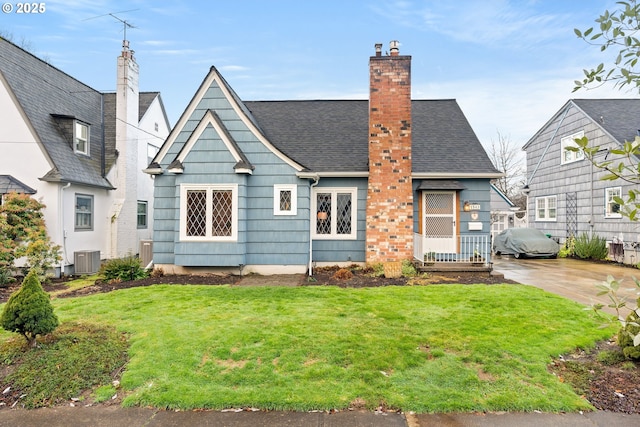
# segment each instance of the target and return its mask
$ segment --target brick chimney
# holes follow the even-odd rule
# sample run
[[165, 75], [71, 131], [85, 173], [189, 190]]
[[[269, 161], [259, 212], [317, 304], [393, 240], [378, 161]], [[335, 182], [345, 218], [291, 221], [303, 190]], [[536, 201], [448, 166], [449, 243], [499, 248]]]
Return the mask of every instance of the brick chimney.
[[390, 56], [382, 56], [382, 44], [375, 44], [375, 55], [369, 60], [370, 76], [369, 125], [369, 173], [366, 214], [367, 218], [366, 237], [366, 261], [370, 263], [400, 261], [413, 258], [413, 197], [411, 177], [411, 144], [411, 56], [399, 55], [399, 42], [393, 40], [390, 44]]

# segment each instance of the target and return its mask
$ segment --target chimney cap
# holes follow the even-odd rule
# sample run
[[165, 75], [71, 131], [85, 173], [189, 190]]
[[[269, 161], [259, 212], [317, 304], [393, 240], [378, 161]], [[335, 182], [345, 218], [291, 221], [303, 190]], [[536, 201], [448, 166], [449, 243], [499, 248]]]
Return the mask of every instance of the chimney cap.
[[393, 56], [395, 56], [399, 54], [399, 48], [400, 42], [396, 40], [392, 40], [389, 44], [390, 48], [390, 54]]
[[375, 46], [375, 52], [376, 56], [381, 56], [382, 48], [382, 43], [376, 43]]

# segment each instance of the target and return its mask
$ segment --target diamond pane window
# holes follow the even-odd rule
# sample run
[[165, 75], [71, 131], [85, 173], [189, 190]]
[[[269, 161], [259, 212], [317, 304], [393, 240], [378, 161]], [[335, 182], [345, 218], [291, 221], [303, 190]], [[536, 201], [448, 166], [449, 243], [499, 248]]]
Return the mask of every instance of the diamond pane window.
[[337, 231], [336, 229], [337, 234], [351, 234], [351, 194], [338, 193], [337, 196]]
[[314, 189], [315, 195], [313, 201], [312, 212], [316, 212], [316, 224], [314, 236], [320, 239], [356, 239], [356, 211], [357, 189], [353, 188], [321, 188], [319, 189]]
[[280, 211], [290, 211], [291, 209], [292, 196], [290, 190], [283, 190], [281, 191], [280, 192]]
[[274, 187], [274, 215], [286, 215], [291, 216], [297, 214], [297, 185], [281, 184], [276, 184]]
[[193, 190], [191, 191], [187, 191], [187, 228], [186, 232], [187, 236], [206, 236], [206, 190]]
[[225, 191], [212, 191], [212, 236], [232, 236], [232, 193], [229, 189]]
[[331, 193], [318, 193], [317, 196], [316, 201], [318, 208], [317, 213], [317, 217], [316, 234], [324, 234], [326, 235], [331, 234], [331, 222], [332, 218], [331, 213]]
[[181, 189], [180, 230], [180, 240], [207, 241], [235, 241], [237, 237], [237, 185], [233, 184], [227, 185], [214, 185], [182, 184]]

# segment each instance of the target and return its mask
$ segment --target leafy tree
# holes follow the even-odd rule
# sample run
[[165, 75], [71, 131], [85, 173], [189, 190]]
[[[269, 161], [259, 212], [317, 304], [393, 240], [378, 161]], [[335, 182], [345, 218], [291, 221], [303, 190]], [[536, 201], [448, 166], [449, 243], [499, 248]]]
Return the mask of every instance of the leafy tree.
[[627, 85], [640, 91], [640, 71], [637, 66], [640, 58], [640, 39], [638, 35], [640, 28], [640, 6], [636, 0], [616, 2], [620, 8], [611, 12], [607, 10], [594, 21], [599, 25], [584, 30], [574, 29], [575, 34], [581, 39], [590, 44], [599, 47], [602, 52], [613, 49], [616, 56], [611, 66], [601, 63], [593, 69], [584, 69], [584, 79], [575, 81], [574, 92], [582, 88], [588, 88], [601, 85], [606, 82], [612, 82], [621, 88]]
[[36, 340], [37, 335], [43, 335], [54, 331], [58, 324], [58, 320], [53, 311], [49, 296], [42, 287], [35, 269], [31, 269], [25, 278], [19, 290], [12, 294], [4, 308], [0, 320], [0, 324], [5, 330], [22, 334], [27, 341], [30, 347], [35, 347], [37, 343]]
[[40, 275], [44, 274], [53, 264], [61, 259], [59, 253], [60, 247], [51, 243], [46, 228], [42, 210], [44, 209], [45, 205], [25, 194], [12, 193], [6, 194], [0, 207], [0, 269], [5, 272], [14, 268], [16, 260], [22, 257], [26, 257], [26, 267], [37, 269]]
[[[591, 27], [583, 31], [574, 29], [577, 36], [590, 44], [599, 46], [602, 53], [608, 49], [618, 49], [612, 65], [599, 64], [595, 69], [584, 70], [585, 78], [575, 81], [574, 92], [583, 88], [587, 89], [612, 81], [618, 89], [627, 86], [633, 90], [640, 92], [640, 70], [637, 65], [640, 58], [640, 6], [636, 0], [616, 2], [619, 8], [612, 12], [607, 10], [596, 19], [597, 28]], [[614, 201], [621, 206], [621, 213], [632, 221], [640, 221], [640, 190], [637, 185], [640, 184], [640, 137], [635, 137], [634, 141], [626, 141], [621, 148], [609, 149], [603, 161], [597, 161], [596, 154], [600, 151], [600, 147], [589, 146], [588, 138], [584, 137], [575, 140], [578, 146], [575, 150], [582, 150], [587, 158], [597, 167], [607, 172], [603, 180], [620, 180], [636, 185], [622, 197], [615, 197]], [[610, 276], [599, 286], [601, 290], [600, 295], [607, 294], [611, 302], [608, 306], [615, 309], [621, 328], [618, 334], [618, 342], [626, 356], [632, 358], [640, 358], [640, 325], [638, 319], [640, 312], [640, 298], [636, 302], [635, 307], [629, 307], [626, 300], [618, 296], [619, 281]], [[592, 308], [597, 311], [603, 308], [603, 304], [593, 304]], [[622, 308], [630, 311], [628, 316], [621, 315]], [[634, 278], [635, 285], [640, 289], [640, 281]]]

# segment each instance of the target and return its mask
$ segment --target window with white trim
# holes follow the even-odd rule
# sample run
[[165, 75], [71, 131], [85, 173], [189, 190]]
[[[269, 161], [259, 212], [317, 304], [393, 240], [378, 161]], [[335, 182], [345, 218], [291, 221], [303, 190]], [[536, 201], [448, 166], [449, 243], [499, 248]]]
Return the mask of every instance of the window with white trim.
[[92, 195], [76, 194], [75, 197], [75, 230], [80, 231], [88, 231], [93, 230], [93, 220], [94, 200]]
[[319, 188], [315, 187], [313, 192], [312, 205], [312, 212], [316, 213], [315, 220], [315, 224], [312, 235], [315, 239], [355, 239], [357, 235], [356, 223], [357, 217], [357, 188]]
[[544, 197], [538, 197], [535, 199], [536, 207], [536, 221], [556, 221], [557, 217], [557, 196], [548, 196]]
[[74, 125], [74, 130], [73, 134], [74, 146], [74, 152], [89, 155], [89, 137], [90, 133], [88, 124], [75, 120]]
[[621, 210], [620, 202], [615, 199], [621, 199], [622, 195], [621, 187], [614, 187], [610, 188], [605, 188], [605, 218], [622, 218]]
[[584, 137], [584, 133], [585, 132], [581, 131], [565, 137], [561, 139], [561, 164], [565, 164], [575, 162], [584, 159], [584, 152], [581, 150], [575, 151], [566, 149], [570, 147], [575, 148], [579, 146], [575, 143], [575, 139], [578, 139]]
[[238, 184], [182, 184], [180, 190], [180, 240], [185, 241], [236, 241], [238, 232]]
[[146, 229], [147, 227], [148, 205], [148, 201], [137, 201], [137, 229]]
[[274, 215], [297, 215], [297, 185], [290, 185], [276, 184], [274, 187]]

